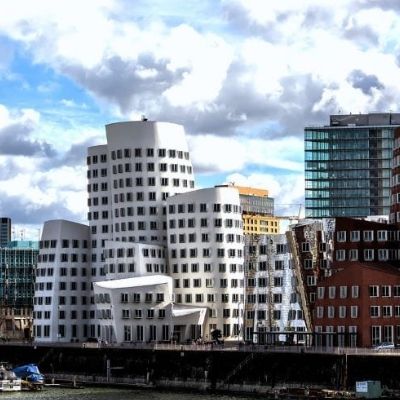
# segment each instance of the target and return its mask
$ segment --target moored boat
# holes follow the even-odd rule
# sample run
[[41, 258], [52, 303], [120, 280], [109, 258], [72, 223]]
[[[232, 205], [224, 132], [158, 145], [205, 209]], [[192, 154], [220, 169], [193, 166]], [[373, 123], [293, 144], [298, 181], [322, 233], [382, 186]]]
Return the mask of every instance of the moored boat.
[[43, 387], [45, 379], [43, 375], [41, 374], [37, 365], [35, 364], [26, 364], [13, 368], [12, 372], [16, 374], [15, 375], [22, 380], [23, 385], [30, 389], [40, 389]]
[[22, 380], [16, 376], [16, 374], [11, 370], [6, 368], [4, 364], [0, 364], [0, 392], [22, 391]]

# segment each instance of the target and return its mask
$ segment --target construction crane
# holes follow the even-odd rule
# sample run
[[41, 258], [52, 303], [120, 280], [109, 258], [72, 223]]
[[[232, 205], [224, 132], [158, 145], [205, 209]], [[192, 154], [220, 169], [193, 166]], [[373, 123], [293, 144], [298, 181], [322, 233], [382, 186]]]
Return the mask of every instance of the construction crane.
[[299, 220], [302, 218], [301, 213], [302, 215], [303, 206], [305, 206], [301, 203], [289, 203], [285, 204], [276, 204], [275, 207], [278, 206], [289, 206], [291, 207], [296, 206], [300, 207], [298, 209], [298, 215], [296, 216], [290, 215], [292, 216], [276, 216], [274, 217], [278, 219], [291, 220]]

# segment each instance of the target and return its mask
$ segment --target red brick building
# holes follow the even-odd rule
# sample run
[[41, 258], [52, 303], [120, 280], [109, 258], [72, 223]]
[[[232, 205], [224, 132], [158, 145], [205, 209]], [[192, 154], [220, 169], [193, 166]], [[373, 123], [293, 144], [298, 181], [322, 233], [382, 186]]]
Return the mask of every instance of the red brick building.
[[[336, 218], [319, 221], [311, 221], [296, 225], [292, 230], [294, 247], [293, 251], [301, 301], [308, 321], [307, 326], [310, 331], [316, 332], [317, 344], [332, 346], [370, 346], [381, 341], [400, 342], [400, 308], [399, 229], [395, 224], [348, 218]], [[369, 296], [370, 287], [376, 287], [377, 295]], [[383, 290], [385, 295], [381, 296]]]
[[400, 343], [400, 273], [398, 269], [385, 264], [363, 264], [355, 262], [349, 264], [343, 269], [331, 276], [318, 283], [316, 287], [316, 296], [313, 313], [314, 331], [318, 333], [325, 333], [317, 341], [316, 345], [369, 347], [384, 341]]

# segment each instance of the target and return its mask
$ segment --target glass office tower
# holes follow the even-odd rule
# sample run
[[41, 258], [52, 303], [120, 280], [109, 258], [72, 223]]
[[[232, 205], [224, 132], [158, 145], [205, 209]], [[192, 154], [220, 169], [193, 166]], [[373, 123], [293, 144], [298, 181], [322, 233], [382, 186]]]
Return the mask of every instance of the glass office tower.
[[305, 201], [306, 217], [314, 218], [333, 217], [364, 217], [372, 215], [389, 215], [391, 191], [391, 164], [395, 129], [400, 127], [400, 114], [384, 113], [375, 114], [343, 115], [330, 115], [330, 126], [305, 128]]

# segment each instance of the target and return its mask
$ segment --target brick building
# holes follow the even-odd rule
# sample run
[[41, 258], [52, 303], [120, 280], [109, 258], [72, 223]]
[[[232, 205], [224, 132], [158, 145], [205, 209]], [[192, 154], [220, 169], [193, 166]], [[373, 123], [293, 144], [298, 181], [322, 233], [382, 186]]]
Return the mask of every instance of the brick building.
[[400, 273], [398, 269], [382, 263], [364, 264], [353, 262], [330, 277], [318, 283], [316, 287], [316, 296], [313, 313], [314, 329], [315, 333], [324, 333], [320, 336], [316, 336], [317, 345], [335, 346], [368, 347], [383, 342], [389, 342], [400, 343]]

